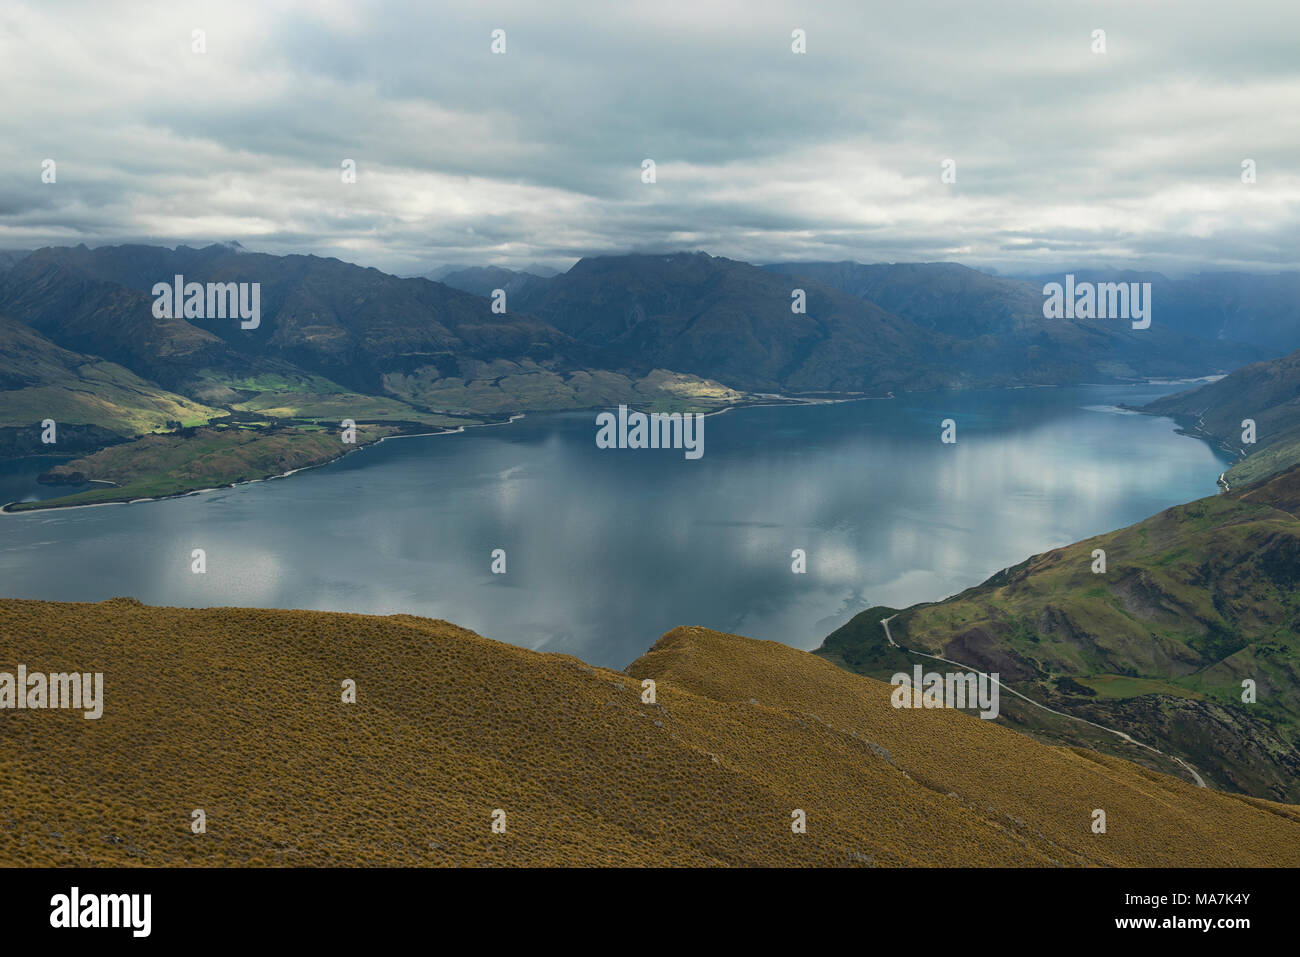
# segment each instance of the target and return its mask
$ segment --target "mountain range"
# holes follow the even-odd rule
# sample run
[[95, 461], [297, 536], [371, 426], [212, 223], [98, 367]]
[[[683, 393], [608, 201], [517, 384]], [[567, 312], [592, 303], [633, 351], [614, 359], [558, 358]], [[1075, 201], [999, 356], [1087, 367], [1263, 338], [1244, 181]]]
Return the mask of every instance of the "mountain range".
[[[780, 398], [880, 396], [907, 391], [1119, 381], [1223, 374], [1263, 356], [1259, 345], [1226, 337], [1241, 324], [1218, 327], [1214, 340], [1192, 336], [1173, 312], [1159, 309], [1149, 330], [1115, 319], [1043, 319], [1042, 290], [1030, 281], [995, 277], [951, 263], [875, 265], [812, 263], [759, 266], [702, 253], [587, 257], [557, 276], [472, 266], [439, 272], [447, 282], [393, 276], [326, 257], [267, 255], [228, 242], [204, 247], [54, 247], [0, 256], [0, 319], [27, 327], [7, 359], [13, 369], [20, 339], [26, 373], [0, 378], [0, 449], [29, 455], [32, 429], [50, 417], [64, 425], [65, 455], [166, 432], [159, 462], [191, 437], [181, 430], [204, 425], [206, 441], [245, 447], [236, 481], [259, 464], [304, 460], [290, 450], [296, 430], [336, 429], [345, 418], [370, 427], [367, 436], [481, 424], [521, 412], [630, 405], [669, 410], [707, 410]], [[256, 329], [231, 320], [155, 317], [152, 289], [177, 277], [196, 283], [258, 283], [261, 310]], [[106, 460], [78, 459], [49, 479], [92, 478]], [[1253, 300], [1281, 309], [1276, 277], [1261, 277]], [[184, 491], [185, 477], [137, 474], [153, 490]], [[112, 498], [111, 488], [74, 495], [75, 502]], [[1245, 297], [1253, 278], [1233, 277], [1230, 285]], [[275, 443], [260, 450], [261, 429], [276, 433]], [[105, 392], [104, 376], [129, 384]], [[116, 466], [100, 479], [122, 485]], [[307, 461], [317, 461], [319, 441], [312, 438]]]

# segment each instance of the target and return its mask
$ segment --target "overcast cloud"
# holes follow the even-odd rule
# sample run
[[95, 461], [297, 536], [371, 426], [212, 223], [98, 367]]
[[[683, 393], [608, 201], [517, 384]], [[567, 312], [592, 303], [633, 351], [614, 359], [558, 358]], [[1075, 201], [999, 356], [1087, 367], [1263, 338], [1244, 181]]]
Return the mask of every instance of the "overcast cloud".
[[[527, 3], [334, 2], [86, 3], [8, 0], [0, 10], [0, 248], [123, 241], [196, 244], [235, 239], [258, 251], [325, 254], [407, 275], [449, 263], [566, 266], [589, 253], [696, 249], [757, 262], [817, 259], [877, 261], [949, 260], [1029, 273], [1073, 265], [1150, 267], [1174, 273], [1197, 268], [1292, 269], [1300, 233], [1300, 4], [1290, 0], [1087, 0], [930, 0], [782, 3], [651, 0]], [[790, 52], [794, 28], [807, 31], [807, 54]], [[1258, 183], [1241, 183], [1241, 162], [1257, 162]], [[1093, 29], [1106, 30], [1107, 53], [1091, 53]], [[357, 162], [356, 184], [339, 179], [345, 157]], [[40, 182], [45, 158], [57, 162], [57, 183]], [[657, 183], [640, 182], [645, 158], [657, 163]], [[957, 183], [939, 180], [945, 158], [956, 161]], [[506, 30], [506, 54], [489, 51], [496, 28]], [[190, 50], [195, 28], [206, 30], [207, 53]]]

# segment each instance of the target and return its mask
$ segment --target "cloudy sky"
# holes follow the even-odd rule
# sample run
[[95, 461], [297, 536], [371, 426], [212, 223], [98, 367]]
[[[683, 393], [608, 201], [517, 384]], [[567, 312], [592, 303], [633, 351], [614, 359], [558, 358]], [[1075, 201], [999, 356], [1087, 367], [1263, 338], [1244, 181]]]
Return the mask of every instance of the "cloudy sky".
[[[697, 249], [756, 262], [821, 259], [879, 261], [947, 260], [1023, 274], [1072, 265], [1151, 267], [1174, 273], [1196, 268], [1292, 269], [1300, 241], [1300, 4], [1293, 0], [996, 0], [909, 0], [783, 3], [671, 0], [552, 2], [90, 2], [7, 0], [0, 9], [0, 250], [75, 243], [240, 241], [256, 251], [327, 254], [405, 275], [448, 263], [566, 266], [587, 253]], [[806, 31], [806, 55], [791, 52], [793, 30]], [[1256, 161], [1257, 183], [1241, 182], [1245, 159]], [[657, 183], [642, 183], [644, 159], [655, 160]], [[356, 161], [356, 183], [342, 183], [343, 160]], [[956, 161], [956, 183], [940, 181], [945, 159]], [[40, 179], [45, 159], [55, 159], [56, 183]], [[495, 29], [505, 30], [506, 53], [491, 52]], [[195, 29], [205, 30], [206, 53], [193, 52]], [[1097, 29], [1105, 30], [1106, 53], [1092, 52]]]

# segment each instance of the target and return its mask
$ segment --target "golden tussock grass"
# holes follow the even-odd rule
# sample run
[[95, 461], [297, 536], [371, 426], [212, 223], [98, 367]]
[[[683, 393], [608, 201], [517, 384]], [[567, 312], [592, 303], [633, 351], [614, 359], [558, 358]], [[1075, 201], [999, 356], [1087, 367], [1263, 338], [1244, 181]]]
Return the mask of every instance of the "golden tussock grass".
[[[1049, 746], [959, 712], [892, 709], [887, 686], [788, 647], [694, 628], [676, 628], [624, 674], [495, 642], [445, 622], [400, 615], [388, 617], [276, 610], [155, 608], [119, 598], [96, 605], [0, 600], [0, 670], [104, 672], [104, 715], [97, 721], [69, 711], [0, 711], [0, 865], [1225, 865], [1300, 865], [1300, 809], [1204, 790], [1116, 759]], [[657, 705], [642, 704], [640, 678], [657, 681]], [[190, 833], [191, 810], [207, 812], [207, 834]], [[807, 812], [807, 834], [791, 833], [792, 810]], [[357, 681], [357, 703], [340, 701], [344, 678]], [[1107, 811], [1107, 834], [1090, 830], [1095, 808]], [[506, 811], [506, 834], [492, 833], [492, 812]]]

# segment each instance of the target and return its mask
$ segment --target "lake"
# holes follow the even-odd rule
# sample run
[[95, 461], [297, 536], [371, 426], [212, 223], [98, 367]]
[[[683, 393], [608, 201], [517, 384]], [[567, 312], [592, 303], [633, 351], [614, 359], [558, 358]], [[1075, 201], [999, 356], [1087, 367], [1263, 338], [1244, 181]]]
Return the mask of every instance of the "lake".
[[[1231, 460], [1200, 440], [1175, 433], [1171, 420], [1121, 412], [1118, 403], [1141, 404], [1187, 385], [1050, 388], [929, 394], [831, 404], [748, 408], [706, 418], [703, 457], [688, 461], [680, 450], [598, 449], [594, 412], [532, 415], [505, 426], [388, 441], [291, 477], [161, 501], [0, 516], [0, 596], [75, 601], [131, 596], [152, 605], [298, 608], [444, 618], [496, 639], [622, 669], [674, 625], [700, 625], [810, 649], [859, 610], [878, 604], [901, 606], [945, 597], [1037, 552], [1132, 523], [1172, 505], [1216, 493], [1215, 479]], [[47, 462], [10, 463], [0, 478], [6, 501], [30, 497]], [[956, 420], [956, 444], [940, 442], [941, 419]], [[193, 548], [206, 550], [207, 574], [190, 571]], [[806, 574], [791, 572], [794, 549], [806, 551]], [[492, 574], [492, 551], [505, 549], [505, 574]]]

